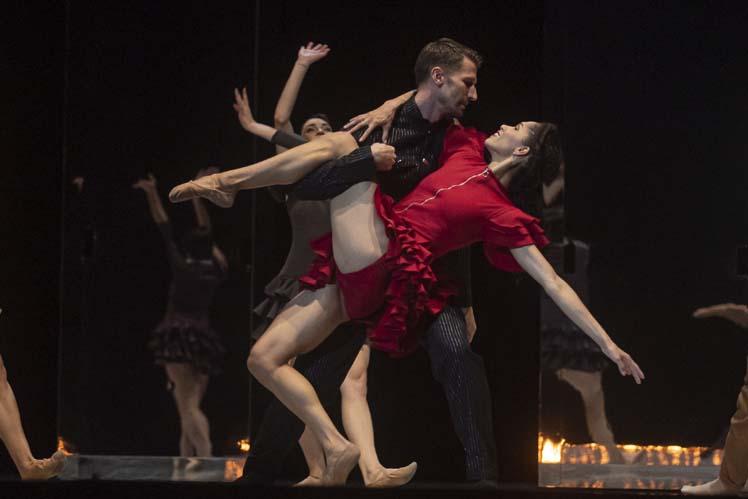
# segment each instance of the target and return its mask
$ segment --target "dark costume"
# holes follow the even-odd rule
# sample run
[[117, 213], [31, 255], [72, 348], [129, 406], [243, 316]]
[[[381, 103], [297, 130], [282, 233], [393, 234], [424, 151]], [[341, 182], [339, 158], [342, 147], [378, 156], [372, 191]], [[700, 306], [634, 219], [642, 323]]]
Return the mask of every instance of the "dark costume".
[[203, 374], [211, 374], [220, 370], [220, 363], [225, 351], [218, 335], [210, 326], [209, 315], [211, 303], [216, 289], [223, 279], [224, 273], [214, 260], [187, 260], [179, 251], [173, 239], [169, 223], [157, 224], [166, 245], [166, 250], [172, 273], [172, 277], [166, 314], [153, 332], [148, 345], [158, 364], [173, 363], [189, 363]]
[[[564, 368], [590, 372], [600, 371], [612, 364], [595, 342], [580, 330], [558, 307], [548, 295], [542, 293], [541, 300], [541, 366], [543, 370], [554, 371]], [[589, 280], [588, 276], [589, 254], [589, 245], [577, 240], [567, 240], [560, 242], [554, 242], [545, 249], [544, 254], [559, 276], [563, 278], [576, 292], [583, 303], [589, 305]]]

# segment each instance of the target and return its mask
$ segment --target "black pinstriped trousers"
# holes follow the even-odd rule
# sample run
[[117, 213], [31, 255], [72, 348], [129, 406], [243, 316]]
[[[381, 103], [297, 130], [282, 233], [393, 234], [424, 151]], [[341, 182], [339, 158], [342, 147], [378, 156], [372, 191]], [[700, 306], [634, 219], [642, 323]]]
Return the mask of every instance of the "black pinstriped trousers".
[[467, 340], [466, 324], [463, 312], [458, 307], [447, 307], [436, 319], [424, 336], [421, 342], [429, 357], [433, 376], [443, 386], [449, 407], [455, 431], [464, 449], [466, 461], [465, 468], [467, 480], [496, 480], [497, 474], [496, 449], [493, 428], [492, 408], [490, 391], [482, 358], [472, 350]]

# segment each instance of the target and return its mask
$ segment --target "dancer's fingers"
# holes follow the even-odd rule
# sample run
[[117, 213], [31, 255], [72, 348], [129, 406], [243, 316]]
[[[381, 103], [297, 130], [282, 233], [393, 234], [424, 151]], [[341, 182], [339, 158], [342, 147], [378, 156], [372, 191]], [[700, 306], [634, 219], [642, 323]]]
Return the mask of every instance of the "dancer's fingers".
[[347, 129], [352, 126], [361, 122], [365, 117], [365, 115], [361, 114], [349, 119], [349, 121], [342, 128]]
[[370, 134], [376, 127], [373, 122], [369, 122], [366, 130], [361, 136], [359, 139], [360, 142], [363, 142]]
[[[361, 121], [357, 123], [353, 127], [348, 130], [351, 134], [367, 126], [367, 122], [365, 121]], [[360, 141], [364, 140], [360, 137], [359, 138], [359, 142]]]
[[382, 142], [384, 143], [388, 143], [389, 133], [392, 125], [391, 122], [390, 122], [383, 124], [382, 129], [383, 133], [382, 134]]

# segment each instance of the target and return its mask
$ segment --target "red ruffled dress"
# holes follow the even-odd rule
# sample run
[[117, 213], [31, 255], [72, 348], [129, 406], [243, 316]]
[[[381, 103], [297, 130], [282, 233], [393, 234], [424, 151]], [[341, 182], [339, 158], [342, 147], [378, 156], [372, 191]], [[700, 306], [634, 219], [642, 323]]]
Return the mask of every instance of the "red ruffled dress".
[[351, 319], [366, 319], [370, 344], [375, 348], [397, 355], [408, 354], [416, 348], [419, 334], [433, 317], [445, 307], [453, 289], [446, 278], [440, 278], [437, 259], [452, 251], [482, 240], [485, 255], [493, 266], [505, 271], [523, 271], [510, 253], [510, 249], [531, 245], [544, 246], [549, 243], [537, 219], [525, 213], [513, 205], [504, 189], [487, 166], [483, 156], [486, 135], [473, 129], [454, 125], [447, 131], [440, 160], [441, 167], [423, 179], [414, 190], [397, 203], [377, 189], [375, 199], [377, 211], [385, 225], [390, 241], [386, 255], [370, 266], [349, 274], [338, 273], [333, 258], [331, 233], [311, 243], [317, 257], [309, 272], [300, 279], [304, 287], [316, 289], [336, 281], [343, 294], [346, 308]]

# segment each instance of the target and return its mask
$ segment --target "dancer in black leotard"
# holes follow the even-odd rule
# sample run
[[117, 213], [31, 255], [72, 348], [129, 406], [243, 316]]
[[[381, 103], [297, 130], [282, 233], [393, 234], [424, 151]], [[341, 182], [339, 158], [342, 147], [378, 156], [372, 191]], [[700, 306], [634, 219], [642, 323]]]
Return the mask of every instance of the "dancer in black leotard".
[[[201, 201], [193, 202], [198, 225], [183, 238], [181, 250], [175, 243], [170, 222], [161, 202], [153, 175], [134, 183], [133, 187], [145, 192], [152, 219], [157, 225], [164, 241], [172, 275], [168, 304], [164, 318], [153, 331], [149, 346], [153, 353], [157, 364], [163, 365], [172, 388], [181, 423], [180, 455], [184, 457], [198, 456], [204, 457], [213, 455], [208, 420], [200, 407], [206, 391], [210, 375], [217, 372], [225, 350], [217, 334], [210, 325], [209, 314], [213, 296], [226, 271], [226, 260], [220, 249], [213, 243], [209, 215]], [[200, 171], [198, 178], [206, 172]]]

